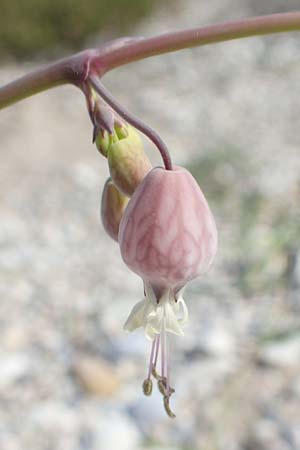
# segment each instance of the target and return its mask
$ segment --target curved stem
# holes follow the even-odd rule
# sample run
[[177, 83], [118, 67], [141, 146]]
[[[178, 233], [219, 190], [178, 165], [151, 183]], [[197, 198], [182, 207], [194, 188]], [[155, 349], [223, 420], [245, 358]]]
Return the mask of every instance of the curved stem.
[[126, 121], [139, 130], [149, 138], [156, 146], [160, 152], [165, 166], [166, 170], [172, 170], [172, 164], [169, 152], [167, 147], [156, 131], [155, 131], [131, 113], [119, 103], [115, 99], [112, 95], [102, 83], [99, 78], [95, 75], [90, 75], [88, 80], [97, 93], [105, 100], [110, 107], [114, 110]]
[[0, 109], [8, 106], [16, 102], [48, 89], [65, 84], [72, 84], [77, 85], [83, 82], [86, 78], [89, 67], [89, 60], [95, 56], [95, 50], [90, 49], [63, 59], [56, 62], [43, 68], [38, 69], [0, 88]]
[[[244, 19], [221, 24], [212, 25], [180, 31], [170, 32], [150, 38], [145, 38], [130, 42], [123, 48], [110, 48], [107, 46], [101, 58], [101, 69], [107, 71], [125, 64], [145, 58], [183, 49], [247, 37], [295, 31], [300, 31], [300, 11], [294, 12], [274, 14]], [[95, 67], [97, 67], [97, 61], [95, 61]]]
[[282, 13], [251, 18], [227, 23], [180, 31], [172, 32], [150, 38], [121, 38], [108, 43], [98, 49], [91, 49], [64, 59], [42, 69], [37, 70], [0, 88], [0, 109], [10, 105], [20, 100], [50, 88], [67, 83], [79, 85], [86, 79], [89, 72], [96, 73], [101, 76], [106, 72], [116, 67], [144, 58], [192, 47], [247, 37], [294, 31], [300, 31], [300, 11], [298, 12]]

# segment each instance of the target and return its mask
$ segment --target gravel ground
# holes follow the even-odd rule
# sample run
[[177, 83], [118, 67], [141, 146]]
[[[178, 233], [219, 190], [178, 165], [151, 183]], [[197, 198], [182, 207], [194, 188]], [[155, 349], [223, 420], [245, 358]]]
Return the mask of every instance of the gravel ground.
[[[299, 36], [290, 35], [231, 42], [150, 59], [121, 68], [105, 77], [106, 84], [126, 106], [159, 131], [171, 149], [175, 163], [199, 168], [209, 155], [217, 161], [209, 175], [199, 180], [215, 214], [220, 234], [220, 248], [216, 262], [206, 277], [191, 284], [186, 292], [190, 315], [185, 338], [174, 340], [172, 360], [176, 397], [173, 404], [178, 417], [174, 422], [165, 417], [159, 397], [143, 398], [141, 388], [149, 347], [141, 332], [125, 335], [122, 326], [132, 305], [142, 296], [141, 281], [122, 264], [117, 245], [104, 234], [99, 218], [100, 193], [108, 173], [105, 162], [91, 144], [91, 128], [82, 95], [74, 89], [63, 87], [26, 100], [0, 113], [1, 162], [0, 166], [1, 212], [0, 239], [0, 325], [0, 450], [101, 450], [107, 449], [134, 450], [140, 448], [162, 450], [295, 450], [300, 448], [300, 402], [299, 235], [288, 241], [288, 252], [283, 252], [276, 234], [273, 240], [274, 217], [284, 211], [283, 234], [286, 240], [299, 217], [300, 153], [300, 89]], [[171, 12], [160, 8], [131, 34], [144, 35], [256, 14], [297, 9], [298, 1], [213, 0], [208, 2], [187, 0], [175, 3]], [[265, 202], [257, 222], [251, 209], [241, 207], [241, 198], [258, 191]], [[5, 82], [31, 69], [31, 65], [0, 67], [0, 83]], [[248, 288], [241, 287], [240, 265], [255, 255]], [[241, 224], [248, 212], [251, 217], [246, 244], [241, 237]], [[159, 160], [152, 146], [144, 141], [154, 164]], [[255, 265], [258, 251], [267, 259], [263, 266]], [[286, 259], [291, 253], [293, 264], [287, 278]], [[213, 193], [216, 185], [227, 192]], [[222, 154], [231, 156], [219, 163]]]

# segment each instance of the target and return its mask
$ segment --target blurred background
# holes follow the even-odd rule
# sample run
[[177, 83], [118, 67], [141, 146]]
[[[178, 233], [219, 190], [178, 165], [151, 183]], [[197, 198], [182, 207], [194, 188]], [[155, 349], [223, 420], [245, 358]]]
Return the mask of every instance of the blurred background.
[[[173, 421], [165, 416], [159, 395], [144, 398], [141, 389], [150, 348], [142, 333], [124, 334], [122, 326], [133, 304], [142, 297], [142, 283], [122, 262], [117, 245], [104, 234], [99, 216], [101, 191], [108, 174], [106, 163], [91, 143], [92, 130], [82, 94], [71, 87], [61, 87], [26, 100], [0, 112], [0, 296], [0, 450], [138, 450], [298, 450], [300, 446], [300, 174], [300, 38], [296, 33], [264, 38], [254, 38], [183, 51], [138, 62], [116, 70], [103, 78], [106, 84], [121, 102], [160, 133], [171, 150], [174, 162], [189, 168], [197, 178], [214, 212], [220, 235], [220, 248], [214, 265], [206, 276], [190, 284], [185, 295], [191, 314], [184, 339], [173, 339], [172, 376], [176, 391], [172, 405], [178, 417]], [[151, 35], [171, 30], [262, 14], [299, 9], [299, 0], [224, 0], [96, 1], [0, 0], [0, 84], [5, 83], [54, 58], [124, 35]], [[160, 163], [156, 149], [145, 139], [145, 146], [154, 164]]]

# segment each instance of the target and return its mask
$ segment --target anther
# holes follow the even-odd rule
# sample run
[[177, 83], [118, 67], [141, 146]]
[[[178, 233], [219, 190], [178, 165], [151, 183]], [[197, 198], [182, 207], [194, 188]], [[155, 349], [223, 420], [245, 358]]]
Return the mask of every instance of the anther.
[[159, 376], [155, 368], [156, 367], [152, 367], [152, 372], [151, 370], [152, 375], [156, 380], [160, 380], [161, 377]]
[[169, 396], [164, 396], [163, 403], [164, 401], [164, 407], [167, 414], [170, 418], [176, 418], [176, 416], [172, 411], [169, 404]]
[[166, 389], [166, 385], [163, 379], [159, 379], [157, 383], [158, 389], [160, 393], [164, 396], [167, 396], [168, 394]]
[[164, 396], [166, 396], [170, 397], [175, 391], [176, 390], [171, 387], [167, 387], [167, 381], [166, 377], [159, 377], [157, 385], [158, 385], [158, 389], [160, 393]]
[[152, 394], [152, 390], [153, 386], [152, 380], [149, 378], [148, 378], [144, 380], [143, 385], [143, 391], [144, 395], [149, 396]]

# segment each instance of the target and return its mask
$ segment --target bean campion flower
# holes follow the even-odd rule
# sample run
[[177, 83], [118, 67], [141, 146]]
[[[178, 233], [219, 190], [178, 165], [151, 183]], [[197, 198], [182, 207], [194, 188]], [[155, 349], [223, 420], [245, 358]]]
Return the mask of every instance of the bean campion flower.
[[[153, 169], [144, 151], [142, 142], [135, 128], [123, 121], [98, 99], [91, 95], [90, 114], [94, 121], [94, 137], [98, 149], [107, 159], [111, 178], [105, 183], [101, 204], [101, 217], [103, 225], [108, 234], [119, 243], [122, 258], [129, 268], [142, 277], [144, 284], [144, 298], [134, 306], [124, 326], [128, 332], [142, 327], [147, 338], [152, 342], [148, 372], [143, 384], [144, 395], [151, 395], [153, 386], [152, 377], [157, 380], [158, 388], [163, 397], [165, 410], [170, 417], [175, 417], [169, 403], [174, 390], [170, 385], [170, 355], [168, 335], [172, 334], [180, 336], [184, 334], [183, 327], [188, 317], [188, 312], [183, 296], [184, 287], [188, 282], [206, 271], [214, 258], [217, 248], [217, 233], [214, 220], [203, 193], [194, 178], [185, 168], [173, 167], [167, 147], [156, 133], [121, 107], [100, 84], [96, 82], [95, 86], [123, 118], [129, 119], [157, 145], [163, 159], [165, 168], [157, 167]], [[160, 371], [158, 362], [160, 358]]]
[[[118, 238], [122, 258], [129, 268], [142, 277], [144, 284], [144, 298], [134, 306], [124, 326], [126, 330], [131, 331], [142, 326], [146, 336], [152, 343], [148, 373], [143, 385], [144, 393], [150, 396], [152, 389], [152, 376], [157, 380], [159, 390], [163, 396], [165, 409], [170, 417], [175, 417], [169, 406], [169, 400], [174, 390], [170, 385], [168, 333], [183, 336], [183, 326], [189, 314], [182, 295], [186, 283], [207, 271], [217, 251], [217, 232], [215, 222], [206, 200], [198, 184], [189, 172], [183, 168], [175, 167], [172, 171], [157, 167], [148, 173], [133, 194], [121, 219]], [[157, 369], [159, 354], [160, 352], [160, 374]]]

